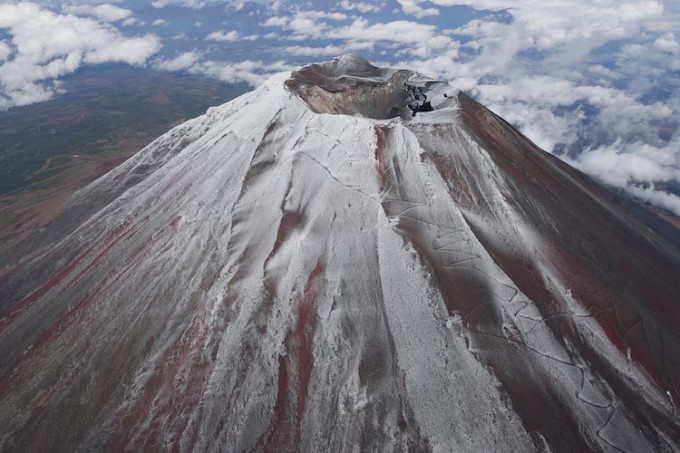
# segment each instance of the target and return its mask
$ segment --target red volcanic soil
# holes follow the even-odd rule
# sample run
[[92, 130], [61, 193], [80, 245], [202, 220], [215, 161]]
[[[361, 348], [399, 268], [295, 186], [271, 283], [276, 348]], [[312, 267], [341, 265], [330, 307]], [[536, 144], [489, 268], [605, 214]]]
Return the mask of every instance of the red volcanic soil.
[[285, 84], [277, 76], [253, 92], [174, 129], [105, 177], [79, 191], [68, 207], [42, 230], [29, 233], [0, 256], [4, 267], [0, 292], [0, 450], [17, 451], [393, 451], [543, 451], [679, 451], [680, 420], [675, 405], [680, 399], [680, 284], [680, 237], [676, 228], [646, 208], [603, 187], [537, 147], [500, 118], [464, 94], [453, 97], [449, 86], [409, 71], [377, 68], [358, 58], [348, 56], [293, 72]]
[[287, 354], [279, 356], [278, 392], [273, 417], [268, 427], [259, 438], [256, 448], [267, 452], [288, 451], [300, 451], [301, 425], [306, 405], [310, 379], [313, 368], [312, 343], [315, 327], [315, 314], [314, 307], [323, 279], [323, 265], [320, 259], [309, 276], [304, 288], [303, 295], [298, 307], [298, 317], [295, 327], [286, 337]]

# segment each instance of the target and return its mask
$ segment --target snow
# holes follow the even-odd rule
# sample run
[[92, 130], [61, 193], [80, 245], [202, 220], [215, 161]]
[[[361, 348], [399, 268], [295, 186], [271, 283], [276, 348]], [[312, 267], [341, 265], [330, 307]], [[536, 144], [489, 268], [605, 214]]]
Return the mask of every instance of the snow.
[[[289, 450], [312, 451], [385, 450], [482, 451], [532, 451], [539, 445], [557, 451], [586, 446], [603, 451], [678, 448], [671, 434], [680, 425], [671, 403], [646, 372], [614, 345], [563, 271], [552, 241], [541, 228], [554, 212], [518, 189], [518, 179], [463, 121], [457, 93], [446, 85], [415, 74], [407, 80], [426, 88], [435, 110], [404, 118], [374, 119], [353, 115], [314, 112], [303, 98], [283, 85], [290, 75], [282, 72], [256, 90], [169, 131], [118, 168], [76, 194], [69, 212], [90, 212], [74, 232], [31, 255], [16, 288], [42, 275], [58, 275], [46, 290], [0, 320], [0, 344], [14, 352], [0, 369], [0, 449], [38, 450], [40, 445], [76, 445], [83, 449], [176, 449], [182, 451]], [[374, 71], [349, 56], [331, 64], [337, 78], [350, 71], [371, 71], [360, 83], [381, 84], [399, 74], [393, 70]], [[76, 399], [88, 408], [67, 413], [73, 429], [56, 432], [31, 420], [32, 408], [47, 407], [44, 420], [53, 421]], [[643, 436], [628, 407], [634, 407], [649, 430]], [[526, 282], [520, 280], [509, 263], [522, 263]], [[545, 208], [541, 217], [527, 214]]]

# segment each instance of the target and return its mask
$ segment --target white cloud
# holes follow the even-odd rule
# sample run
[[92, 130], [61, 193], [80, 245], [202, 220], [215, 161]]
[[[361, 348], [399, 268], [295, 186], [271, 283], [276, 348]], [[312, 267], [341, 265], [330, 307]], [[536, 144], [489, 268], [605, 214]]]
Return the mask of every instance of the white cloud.
[[284, 5], [284, 1], [282, 0], [275, 0], [268, 4], [268, 10], [277, 13]]
[[157, 52], [161, 46], [159, 38], [152, 35], [131, 38], [124, 36], [110, 25], [87, 18], [57, 14], [32, 3], [0, 5], [0, 29], [5, 29], [11, 37], [12, 54], [0, 66], [0, 110], [19, 105], [23, 105], [48, 99], [59, 90], [55, 82], [62, 76], [72, 73], [85, 64], [96, 64], [108, 62], [121, 62], [133, 65], [143, 65], [149, 57]]
[[115, 22], [130, 18], [133, 15], [131, 10], [126, 9], [109, 4], [101, 4], [96, 6], [88, 5], [81, 5], [75, 6], [71, 5], [62, 7], [62, 11], [72, 14], [82, 16], [82, 15], [95, 17], [106, 22]]
[[256, 60], [247, 60], [239, 62], [234, 62], [207, 60], [196, 50], [182, 53], [170, 60], [157, 59], [153, 65], [156, 69], [171, 71], [186, 71], [193, 74], [199, 74], [220, 80], [226, 83], [246, 83], [252, 86], [258, 86], [274, 73], [295, 69], [296, 68], [282, 61], [267, 63]]
[[385, 3], [354, 2], [343, 0], [338, 3], [338, 6], [344, 10], [349, 11], [353, 11], [355, 10], [361, 13], [375, 13], [381, 11], [385, 7]]
[[452, 43], [451, 39], [445, 36], [439, 34], [436, 26], [423, 24], [410, 21], [396, 21], [385, 23], [379, 23], [371, 24], [367, 21], [363, 19], [357, 19], [350, 26], [338, 27], [323, 31], [325, 37], [330, 38], [353, 40], [361, 40], [374, 42], [383, 41], [388, 41], [400, 43], [425, 43], [433, 45], [433, 47], [442, 48]]
[[316, 11], [313, 10], [309, 11], [301, 11], [297, 12], [296, 17], [302, 18], [315, 19], [327, 19], [336, 21], [340, 21], [347, 20], [348, 16], [344, 13], [336, 12]]
[[231, 31], [227, 32], [219, 31], [217, 32], [212, 32], [206, 36], [205, 40], [209, 41], [222, 42], [249, 41], [257, 41], [260, 37], [259, 35], [255, 34], [243, 36], [237, 31]]
[[[559, 50], [563, 52], [577, 52], [584, 56], [591, 50], [608, 41], [622, 39], [636, 41], [626, 49], [641, 54], [645, 46], [639, 43], [644, 40], [647, 32], [655, 33], [677, 29], [678, 20], [666, 15], [664, 6], [661, 1], [638, 0], [602, 0], [595, 2], [576, 0], [568, 3], [560, 2], [540, 2], [533, 0], [498, 1], [472, 0], [464, 2], [476, 7], [509, 8], [513, 18], [512, 23], [491, 25], [486, 21], [486, 30], [480, 29], [477, 38], [481, 38], [482, 44], [493, 44], [494, 40], [502, 40], [511, 34], [519, 37], [519, 51], [524, 49]], [[658, 39], [658, 47], [674, 47], [675, 36], [667, 33]], [[436, 0], [435, 3], [460, 3], [446, 0]], [[554, 58], [552, 62], [560, 64], [560, 58]]]
[[588, 173], [609, 184], [619, 187], [626, 187], [630, 184], [640, 182], [669, 182], [673, 181], [680, 182], [680, 167], [677, 166], [680, 161], [680, 150], [669, 148], [658, 148], [642, 143], [632, 143], [624, 145], [619, 141], [612, 145], [599, 147], [595, 149], [583, 151], [574, 161], [575, 165]]
[[[656, 24], [662, 17], [663, 7], [659, 2], [647, 0], [601, 0], [594, 2], [587, 0], [576, 0], [569, 2], [526, 0], [456, 0], [432, 0], [432, 3], [442, 5], [463, 3], [481, 9], [500, 9], [509, 8], [513, 18], [512, 23], [502, 23], [485, 20], [474, 20], [457, 30], [459, 34], [472, 37], [481, 51], [483, 63], [497, 71], [514, 60], [516, 55], [523, 50], [536, 49], [542, 51], [548, 50], [557, 52], [551, 63], [565, 66], [580, 61], [594, 49], [609, 41], [635, 37]], [[499, 62], [494, 60], [500, 56]]]
[[636, 186], [627, 188], [627, 191], [633, 195], [651, 204], [669, 211], [675, 214], [676, 216], [680, 216], [680, 197], [674, 194], [666, 192], [662, 190], [658, 190], [653, 184], [648, 187], [644, 187]]
[[656, 147], [643, 143], [638, 142], [625, 144], [618, 141], [612, 145], [608, 145], [586, 150], [575, 158], [564, 158], [567, 162], [605, 183], [615, 187], [624, 189], [631, 194], [645, 201], [680, 215], [680, 197], [666, 192], [657, 188], [660, 183], [680, 182], [680, 141], [665, 147]]
[[328, 17], [323, 15], [299, 13], [292, 17], [278, 16], [270, 17], [260, 25], [267, 27], [279, 27], [289, 33], [288, 39], [303, 41], [312, 38], [341, 40], [351, 42], [369, 42], [373, 43], [383, 41], [402, 43], [417, 44], [432, 49], [441, 49], [451, 45], [457, 47], [450, 38], [440, 33], [436, 26], [410, 21], [395, 21], [383, 23], [371, 23], [365, 19], [356, 19], [350, 25], [332, 26], [325, 22], [319, 22], [315, 19]]
[[680, 45], [676, 39], [673, 33], [666, 33], [654, 42], [654, 46], [661, 50], [670, 52], [674, 53], [680, 50]]
[[621, 78], [621, 74], [609, 69], [604, 66], [600, 64], [596, 64], [588, 67], [587, 69], [590, 74], [592, 74], [604, 77], [608, 79], [617, 79]]
[[83, 62], [90, 64], [97, 64], [109, 62], [121, 62], [136, 66], [142, 66], [150, 56], [156, 53], [161, 47], [159, 39], [151, 35], [137, 38], [124, 38], [119, 40], [111, 45], [98, 47], [89, 49], [83, 54]]
[[287, 25], [289, 18], [285, 17], [274, 16], [269, 18], [264, 22], [260, 25], [267, 27], [283, 27]]
[[[600, 138], [611, 141], [619, 138], [632, 139], [655, 135], [654, 123], [672, 118], [673, 110], [666, 105], [658, 102], [647, 104], [643, 103], [621, 90], [609, 87], [576, 84], [572, 81], [553, 76], [523, 74], [490, 84], [480, 83], [473, 70], [472, 75], [462, 73], [463, 80], [477, 82], [467, 83], [468, 89], [482, 102], [521, 130], [540, 146], [552, 153], [558, 144], [575, 144], [581, 135], [591, 130], [605, 131], [607, 135]], [[452, 63], [449, 67], [452, 74], [465, 69], [466, 65]], [[586, 118], [582, 108], [587, 105], [590, 110], [596, 109], [597, 115]], [[585, 130], [583, 125], [586, 119], [591, 125]], [[559, 108], [563, 109], [562, 113], [556, 113]]]
[[133, 17], [131, 17], [126, 19], [121, 22], [121, 25], [129, 27], [129, 26], [138, 25], [142, 26], [145, 25], [145, 21], [140, 21]]
[[353, 43], [348, 43], [344, 45], [329, 45], [322, 47], [296, 46], [289, 46], [284, 49], [287, 54], [299, 56], [334, 56], [341, 55], [357, 51], [358, 50], [365, 50], [373, 47], [373, 43], [367, 42], [357, 42]]
[[172, 5], [180, 6], [185, 8], [198, 10], [203, 8], [206, 6], [206, 2], [202, 0], [156, 0], [151, 3], [152, 8], [160, 9]]
[[327, 28], [326, 23], [318, 23], [313, 19], [305, 17], [296, 16], [287, 23], [286, 28], [298, 36], [320, 38], [323, 36], [323, 30]]
[[436, 8], [424, 8], [420, 6], [421, 1], [417, 0], [397, 0], [401, 7], [402, 11], [406, 14], [412, 15], [418, 18], [422, 18], [422, 17], [438, 15], [440, 11]]
[[245, 0], [233, 0], [231, 4], [231, 8], [235, 11], [241, 11], [245, 6]]
[[203, 74], [220, 80], [226, 83], [240, 83], [244, 82], [254, 86], [258, 86], [269, 76], [278, 72], [294, 69], [294, 67], [281, 61], [272, 63], [264, 63], [260, 61], [248, 60], [236, 63], [230, 62], [204, 61], [194, 64], [189, 70], [190, 72]]
[[240, 39], [240, 34], [236, 31], [230, 31], [226, 33], [219, 31], [221, 32], [213, 32], [207, 35], [206, 40], [214, 41], [219, 42], [232, 42], [236, 41]]
[[160, 18], [158, 19], [157, 19], [152, 22], [152, 26], [163, 26], [168, 24], [169, 23], [165, 20]]
[[2, 41], [0, 41], [0, 62], [7, 60], [12, 53], [12, 49], [6, 42]]
[[197, 53], [193, 52], [186, 52], [181, 54], [175, 58], [170, 60], [162, 60], [155, 63], [155, 67], [162, 70], [173, 71], [180, 71], [187, 70], [191, 68], [199, 61], [200, 57]]

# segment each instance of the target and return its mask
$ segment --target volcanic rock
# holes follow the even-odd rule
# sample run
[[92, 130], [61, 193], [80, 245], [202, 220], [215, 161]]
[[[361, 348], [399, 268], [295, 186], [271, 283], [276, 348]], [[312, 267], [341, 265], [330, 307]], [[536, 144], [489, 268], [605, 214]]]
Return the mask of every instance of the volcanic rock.
[[381, 69], [355, 57], [347, 56], [271, 78], [263, 86], [166, 133], [120, 166], [77, 193], [60, 219], [0, 256], [0, 451], [326, 451], [613, 452], [680, 451], [680, 305], [680, 236], [677, 229], [643, 207], [612, 192], [542, 150], [489, 110], [446, 84], [407, 70]]

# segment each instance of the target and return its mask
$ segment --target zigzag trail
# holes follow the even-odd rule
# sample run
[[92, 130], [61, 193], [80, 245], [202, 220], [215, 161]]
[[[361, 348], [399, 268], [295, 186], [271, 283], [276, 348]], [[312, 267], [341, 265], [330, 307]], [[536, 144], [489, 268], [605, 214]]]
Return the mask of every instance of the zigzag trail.
[[[677, 230], [633, 202], [615, 195], [541, 150], [484, 107], [445, 84], [405, 70], [379, 69], [360, 59], [348, 56], [274, 77], [258, 89], [170, 131], [116, 169], [77, 193], [62, 217], [0, 258], [0, 450], [31, 452], [53, 447], [66, 451], [357, 451], [680, 451], [680, 421], [674, 406], [680, 395], [680, 333], [679, 238]], [[413, 92], [431, 104], [414, 103]]]

